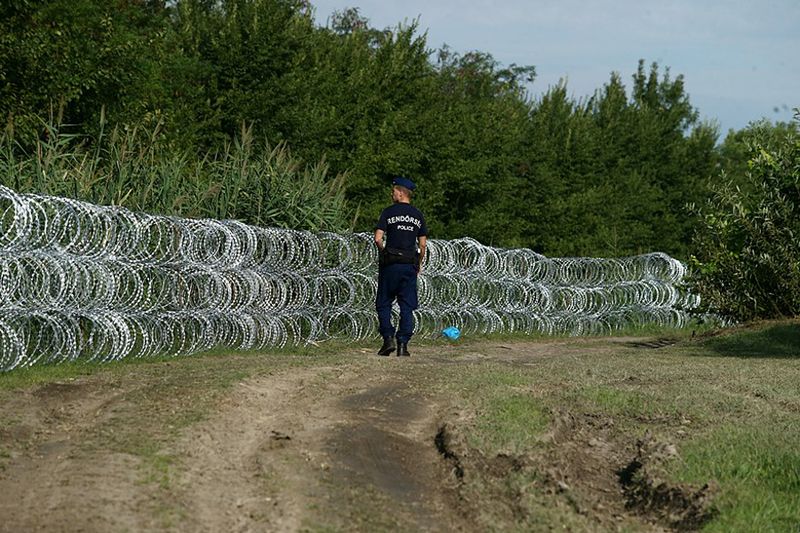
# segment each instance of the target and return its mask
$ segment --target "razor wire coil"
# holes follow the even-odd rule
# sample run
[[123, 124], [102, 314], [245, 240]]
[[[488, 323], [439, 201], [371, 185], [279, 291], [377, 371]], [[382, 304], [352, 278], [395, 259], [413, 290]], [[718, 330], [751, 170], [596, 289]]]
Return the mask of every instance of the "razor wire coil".
[[[0, 370], [79, 359], [101, 361], [158, 355], [183, 355], [214, 348], [255, 349], [334, 338], [358, 340], [378, 335], [374, 303], [377, 284], [377, 251], [369, 233], [342, 234], [256, 227], [232, 220], [191, 219], [134, 212], [119, 207], [101, 206], [66, 198], [18, 193], [0, 185]], [[681, 326], [700, 299], [679, 286], [686, 271], [682, 263], [660, 252], [625, 258], [548, 258], [531, 250], [492, 248], [465, 237], [448, 241], [429, 239], [419, 283], [420, 308], [415, 313], [418, 333], [431, 338], [447, 326], [456, 326], [466, 334], [504, 332], [587, 335], [647, 323]]]

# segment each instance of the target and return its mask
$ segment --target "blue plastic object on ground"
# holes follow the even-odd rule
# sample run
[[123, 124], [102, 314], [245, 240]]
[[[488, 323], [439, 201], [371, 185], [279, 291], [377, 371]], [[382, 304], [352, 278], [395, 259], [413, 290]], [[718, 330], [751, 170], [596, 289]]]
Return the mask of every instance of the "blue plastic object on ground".
[[457, 328], [452, 326], [444, 329], [441, 333], [450, 340], [456, 340], [460, 337], [461, 331]]

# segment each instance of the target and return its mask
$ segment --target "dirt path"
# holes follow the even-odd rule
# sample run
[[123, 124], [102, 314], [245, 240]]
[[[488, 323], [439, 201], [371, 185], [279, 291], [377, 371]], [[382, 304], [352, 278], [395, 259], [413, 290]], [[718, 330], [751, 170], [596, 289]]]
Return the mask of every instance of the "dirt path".
[[147, 512], [140, 512], [148, 507], [149, 499], [147, 487], [140, 482], [140, 459], [134, 455], [96, 448], [96, 443], [82, 439], [102, 426], [108, 414], [107, 408], [125, 395], [111, 384], [91, 379], [66, 383], [54, 383], [18, 394], [3, 404], [4, 413], [11, 414], [15, 423], [1, 433], [6, 458], [0, 476], [0, 530], [12, 532], [45, 530], [50, 531], [107, 531], [144, 530], [156, 525]]
[[[317, 367], [283, 375], [251, 380], [237, 386], [220, 410], [210, 419], [191, 431], [180, 444], [181, 453], [191, 459], [181, 480], [194, 531], [251, 531], [255, 530], [292, 531], [315, 526], [332, 525], [345, 529], [375, 523], [391, 528], [440, 531], [457, 529], [462, 519], [452, 512], [440, 488], [442, 479], [449, 473], [433, 443], [437, 428], [438, 405], [397, 376], [348, 371], [332, 367]], [[378, 361], [379, 368], [397, 366], [401, 361]], [[378, 516], [388, 504], [393, 509], [392, 516]]]
[[[284, 357], [274, 363], [253, 357], [203, 358], [133, 367], [2, 393], [3, 414], [0, 439], [0, 531], [243, 531], [356, 530], [477, 531], [475, 518], [481, 511], [459, 487], [465, 466], [485, 471], [490, 486], [500, 486], [502, 478], [525, 467], [531, 458], [469, 456], [464, 439], [452, 433], [453, 425], [463, 414], [450, 396], [432, 387], [425, 376], [448, 371], [452, 365], [479, 365], [484, 361], [533, 366], [540, 357], [571, 357], [575, 346], [559, 341], [547, 343], [499, 344], [461, 352], [456, 360], [448, 349], [421, 348], [411, 359], [377, 358], [361, 350], [342, 360], [315, 362]], [[583, 475], [600, 497], [574, 500], [579, 513], [602, 513], [593, 523], [599, 531], [629, 519], [614, 473], [634, 445], [613, 448], [602, 421], [564, 417], [549, 437], [562, 443], [566, 455], [553, 458], [540, 487], [543, 492], [562, 493], [571, 475]], [[236, 370], [229, 386], [213, 381]], [[591, 446], [591, 459], [577, 457]]]

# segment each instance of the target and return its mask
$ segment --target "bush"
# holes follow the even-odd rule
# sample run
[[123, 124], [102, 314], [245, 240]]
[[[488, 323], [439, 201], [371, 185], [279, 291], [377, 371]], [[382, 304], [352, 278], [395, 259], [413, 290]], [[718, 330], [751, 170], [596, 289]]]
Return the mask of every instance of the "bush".
[[[697, 210], [702, 220], [692, 241], [695, 252], [690, 261], [691, 271], [690, 284], [702, 297], [702, 310], [715, 312], [738, 321], [800, 315], [800, 189], [800, 139], [796, 128], [784, 128], [786, 135], [778, 141], [760, 126], [746, 142], [749, 155], [748, 170], [737, 185], [723, 173], [723, 183], [712, 186], [712, 194], [705, 206]], [[795, 119], [800, 123], [800, 110], [796, 110]]]

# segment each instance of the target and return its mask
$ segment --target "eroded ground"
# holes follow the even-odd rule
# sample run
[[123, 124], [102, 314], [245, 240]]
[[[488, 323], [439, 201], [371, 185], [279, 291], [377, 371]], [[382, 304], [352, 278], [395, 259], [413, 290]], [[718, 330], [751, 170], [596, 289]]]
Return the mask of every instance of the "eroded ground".
[[[713, 515], [714, 485], [685, 486], [660, 481], [659, 464], [679, 452], [675, 443], [694, 429], [687, 415], [642, 409], [642, 414], [589, 410], [551, 400], [601, 380], [637, 391], [647, 387], [648, 368], [610, 370], [601, 376], [594, 361], [619, 352], [633, 358], [648, 357], [668, 344], [655, 339], [595, 339], [415, 346], [412, 358], [378, 358], [368, 349], [345, 348], [341, 353], [316, 356], [264, 355], [211, 356], [118, 366], [59, 381], [0, 391], [3, 409], [0, 428], [0, 531], [210, 531], [483, 531], [489, 529], [604, 531], [651, 531], [696, 529]], [[521, 442], [487, 441], [480, 432], [492, 435], [491, 400], [500, 386], [506, 395], [542, 402], [544, 425]]]

